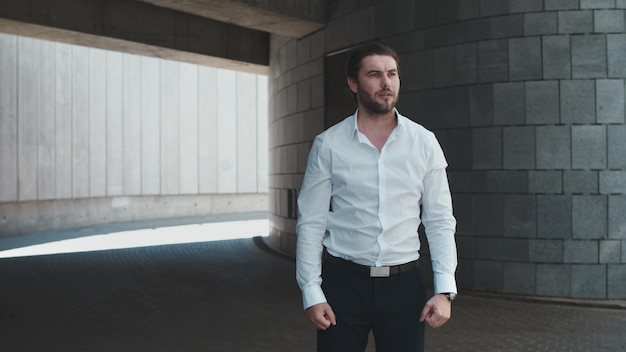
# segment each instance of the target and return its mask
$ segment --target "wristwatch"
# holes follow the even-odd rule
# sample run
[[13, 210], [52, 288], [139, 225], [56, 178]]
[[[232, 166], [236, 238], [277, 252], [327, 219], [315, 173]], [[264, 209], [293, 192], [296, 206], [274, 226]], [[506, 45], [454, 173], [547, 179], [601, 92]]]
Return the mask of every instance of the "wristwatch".
[[457, 294], [452, 292], [447, 292], [449, 293], [442, 293], [450, 302], [454, 301], [456, 298]]

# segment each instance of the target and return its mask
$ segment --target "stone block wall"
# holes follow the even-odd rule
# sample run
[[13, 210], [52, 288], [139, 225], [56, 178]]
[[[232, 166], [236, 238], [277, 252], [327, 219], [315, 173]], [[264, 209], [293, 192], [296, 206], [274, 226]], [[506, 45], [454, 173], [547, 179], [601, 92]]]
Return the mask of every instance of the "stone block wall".
[[372, 39], [384, 40], [400, 53], [402, 85], [398, 109], [436, 133], [446, 155], [456, 217], [459, 258], [458, 278], [461, 289], [512, 294], [591, 299], [626, 299], [626, 130], [625, 119], [626, 59], [626, 2], [618, 0], [596, 1], [543, 0], [523, 1], [485, 0], [459, 1], [388, 1], [329, 1], [329, 21], [326, 29], [299, 41], [273, 37], [270, 64], [270, 181], [274, 242], [282, 251], [293, 253], [295, 246], [295, 201], [311, 140], [324, 129], [323, 57]]
[[325, 51], [325, 40], [323, 31], [299, 40], [292, 40], [278, 36], [271, 36], [271, 64], [268, 78], [269, 94], [269, 204], [270, 236], [268, 240], [273, 247], [290, 254], [295, 253], [295, 228], [297, 220], [297, 197], [306, 165], [307, 157], [312, 141], [317, 134], [324, 130], [324, 70], [323, 63]]

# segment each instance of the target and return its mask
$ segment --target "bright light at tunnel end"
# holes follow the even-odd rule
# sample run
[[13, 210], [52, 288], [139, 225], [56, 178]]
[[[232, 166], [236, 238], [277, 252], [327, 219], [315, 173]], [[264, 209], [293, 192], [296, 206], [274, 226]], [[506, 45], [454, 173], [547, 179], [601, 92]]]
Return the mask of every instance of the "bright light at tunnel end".
[[0, 251], [0, 258], [20, 257], [107, 250], [178, 244], [203, 242], [268, 236], [269, 221], [265, 219], [253, 220], [220, 222], [175, 226], [106, 233], [78, 238], [40, 244]]

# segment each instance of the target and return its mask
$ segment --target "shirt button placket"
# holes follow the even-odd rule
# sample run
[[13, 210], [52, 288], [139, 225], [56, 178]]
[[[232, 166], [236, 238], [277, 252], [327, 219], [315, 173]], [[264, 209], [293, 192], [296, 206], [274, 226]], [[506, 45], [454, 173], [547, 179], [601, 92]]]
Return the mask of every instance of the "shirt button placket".
[[382, 265], [383, 253], [385, 249], [383, 235], [385, 227], [385, 219], [383, 215], [385, 212], [386, 204], [384, 203], [385, 195], [385, 184], [386, 182], [384, 170], [384, 158], [385, 150], [384, 146], [378, 157], [378, 164], [377, 162], [378, 170], [378, 196], [379, 202], [378, 213], [378, 217], [381, 229], [381, 231], [377, 237], [377, 242], [379, 247], [379, 251], [376, 262], [377, 267]]

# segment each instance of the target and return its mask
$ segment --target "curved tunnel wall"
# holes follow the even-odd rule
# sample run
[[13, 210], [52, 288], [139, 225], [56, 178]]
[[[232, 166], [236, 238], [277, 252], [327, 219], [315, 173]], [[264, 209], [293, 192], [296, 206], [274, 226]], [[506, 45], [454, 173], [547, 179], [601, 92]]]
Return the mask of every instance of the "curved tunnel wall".
[[329, 4], [329, 22], [325, 29], [298, 41], [272, 36], [269, 83], [271, 245], [286, 253], [295, 254], [296, 198], [313, 136], [325, 129], [325, 56], [371, 39], [382, 39], [401, 54], [402, 85], [398, 109], [436, 133], [447, 157], [457, 226], [459, 256], [458, 281], [461, 289], [511, 294], [590, 299], [626, 299], [626, 137], [625, 114], [626, 42], [625, 1], [395, 1], [375, 2], [336, 1]]

